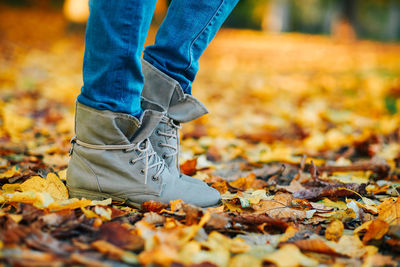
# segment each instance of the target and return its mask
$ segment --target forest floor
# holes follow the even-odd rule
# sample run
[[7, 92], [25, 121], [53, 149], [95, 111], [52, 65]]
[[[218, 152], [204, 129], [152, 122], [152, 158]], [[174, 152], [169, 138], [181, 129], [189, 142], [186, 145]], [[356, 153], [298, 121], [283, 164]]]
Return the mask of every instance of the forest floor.
[[[133, 264], [175, 266], [397, 266], [400, 256], [400, 45], [298, 34], [273, 35], [254, 31], [222, 29], [201, 60], [199, 73], [192, 92], [210, 109], [210, 114], [182, 127], [182, 171], [206, 182], [221, 192], [223, 202], [219, 207], [203, 209], [176, 200], [167, 205], [153, 202], [145, 203], [139, 210], [106, 200], [100, 202], [81, 199], [70, 199], [64, 183], [73, 128], [74, 102], [82, 84], [81, 70], [84, 47], [84, 33], [80, 27], [68, 24], [59, 13], [46, 10], [16, 9], [0, 7], [0, 187], [0, 265], [27, 266], [124, 266]], [[153, 38], [155, 29], [151, 29], [149, 43]]]

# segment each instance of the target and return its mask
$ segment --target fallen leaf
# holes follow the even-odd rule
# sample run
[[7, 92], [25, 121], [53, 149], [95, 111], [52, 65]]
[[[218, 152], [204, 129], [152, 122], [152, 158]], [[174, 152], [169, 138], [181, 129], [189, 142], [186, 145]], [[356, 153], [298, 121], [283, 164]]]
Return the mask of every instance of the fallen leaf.
[[98, 239], [106, 241], [120, 248], [130, 250], [137, 250], [143, 247], [143, 239], [137, 235], [132, 233], [127, 229], [117, 222], [106, 222], [101, 225], [98, 237]]
[[379, 219], [372, 221], [368, 221], [358, 227], [354, 230], [354, 234], [356, 234], [365, 233], [362, 240], [365, 244], [366, 243], [372, 239], [379, 240], [389, 231], [389, 224], [386, 222]]
[[21, 184], [20, 187], [23, 192], [30, 192], [28, 191], [37, 192], [46, 192], [50, 194], [50, 196], [56, 200], [64, 200], [68, 199], [68, 191], [66, 187], [58, 177], [53, 173], [49, 173], [45, 179], [38, 176], [34, 176]]
[[299, 249], [294, 245], [288, 244], [283, 246], [277, 251], [267, 255], [263, 257], [264, 260], [273, 263], [279, 267], [286, 267], [301, 266], [310, 267], [319, 265], [317, 261], [308, 257], [301, 253]]
[[338, 241], [342, 235], [344, 230], [344, 226], [342, 222], [338, 220], [335, 220], [330, 223], [325, 232], [325, 237], [327, 240], [334, 241]]
[[400, 224], [400, 197], [396, 197], [398, 198], [390, 198], [381, 203], [378, 207], [379, 213], [378, 218], [381, 220], [385, 221], [391, 225]]
[[337, 252], [323, 241], [324, 240], [318, 239], [308, 239], [304, 240], [299, 240], [294, 242], [293, 244], [295, 244], [300, 250], [326, 254], [332, 255], [336, 255], [338, 253]]
[[179, 166], [182, 173], [187, 175], [191, 176], [195, 174], [196, 174], [197, 170], [196, 165], [197, 167], [197, 158], [190, 160], [188, 160]]
[[20, 169], [19, 167], [15, 166], [11, 167], [13, 168], [7, 170], [7, 171], [0, 173], [0, 179], [10, 178], [21, 174]]

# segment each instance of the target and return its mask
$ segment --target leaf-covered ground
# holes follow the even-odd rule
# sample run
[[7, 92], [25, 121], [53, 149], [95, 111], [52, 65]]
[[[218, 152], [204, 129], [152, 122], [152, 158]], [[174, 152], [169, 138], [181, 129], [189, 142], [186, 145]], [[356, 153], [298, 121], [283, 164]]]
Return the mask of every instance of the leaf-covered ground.
[[46, 10], [18, 10], [0, 6], [0, 13], [0, 236], [0, 264], [16, 266], [123, 266], [133, 264], [187, 266], [397, 266], [400, 259], [400, 45], [296, 34], [272, 35], [250, 31], [222, 30], [201, 61], [201, 69], [193, 91], [210, 109], [212, 114], [184, 126], [182, 137], [182, 171], [205, 181], [222, 192], [223, 205], [203, 210], [177, 200], [167, 205], [148, 202], [139, 211], [108, 200], [100, 201], [69, 199], [64, 185], [70, 139], [73, 134], [73, 105], [81, 84], [81, 69], [83, 50], [83, 34], [76, 25], [68, 25], [58, 13]]

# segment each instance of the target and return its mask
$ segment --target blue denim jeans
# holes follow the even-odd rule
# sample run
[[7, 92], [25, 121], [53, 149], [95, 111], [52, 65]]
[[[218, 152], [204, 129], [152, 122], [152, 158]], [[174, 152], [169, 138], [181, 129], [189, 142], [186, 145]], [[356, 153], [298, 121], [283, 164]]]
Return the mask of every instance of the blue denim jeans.
[[[140, 97], [144, 82], [141, 65], [141, 57], [145, 40], [147, 35], [155, 8], [156, 0], [120, 0], [116, 1], [104, 0], [89, 0], [90, 13], [85, 38], [85, 51], [83, 65], [83, 80], [84, 84], [78, 98], [78, 102], [97, 109], [127, 113], [137, 117], [141, 115]], [[236, 4], [239, 0], [172, 0], [165, 18], [157, 33], [155, 43], [144, 50], [143, 58], [163, 72], [178, 81], [185, 92], [191, 94], [191, 86], [199, 67], [198, 60], [206, 48]]]

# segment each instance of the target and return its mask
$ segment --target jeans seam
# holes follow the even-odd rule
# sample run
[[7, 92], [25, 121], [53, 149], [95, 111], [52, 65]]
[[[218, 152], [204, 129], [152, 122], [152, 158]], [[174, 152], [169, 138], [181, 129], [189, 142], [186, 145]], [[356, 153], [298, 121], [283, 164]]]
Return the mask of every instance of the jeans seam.
[[216, 18], [225, 2], [225, 0], [222, 0], [220, 5], [219, 5], [217, 9], [213, 15], [209, 20], [204, 27], [193, 40], [190, 45], [189, 48], [189, 55], [190, 61], [188, 65], [185, 69], [186, 72], [192, 65], [193, 60], [192, 59], [192, 49], [194, 45], [194, 44], [206, 30], [211, 24], [212, 26], [212, 21]]
[[[133, 19], [128, 21], [131, 21], [127, 24], [125, 20], [123, 20], [123, 25], [124, 27], [123, 34], [122, 38], [124, 43], [126, 43], [126, 49], [125, 58], [121, 58], [122, 62], [120, 62], [121, 66], [118, 66], [118, 73], [122, 74], [117, 76], [117, 83], [119, 87], [119, 89], [121, 100], [125, 98], [126, 90], [124, 90], [128, 87], [127, 84], [128, 79], [126, 77], [122, 77], [125, 72], [123, 71], [124, 69], [124, 64], [129, 64], [129, 58], [131, 54], [132, 46], [129, 36], [130, 36], [130, 29], [132, 28], [130, 24]], [[126, 5], [126, 10], [123, 14], [128, 14], [132, 13], [130, 11], [131, 5]]]

